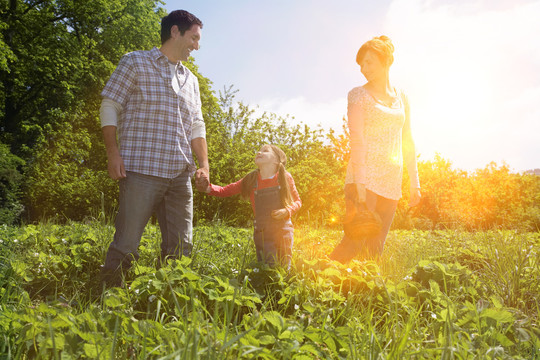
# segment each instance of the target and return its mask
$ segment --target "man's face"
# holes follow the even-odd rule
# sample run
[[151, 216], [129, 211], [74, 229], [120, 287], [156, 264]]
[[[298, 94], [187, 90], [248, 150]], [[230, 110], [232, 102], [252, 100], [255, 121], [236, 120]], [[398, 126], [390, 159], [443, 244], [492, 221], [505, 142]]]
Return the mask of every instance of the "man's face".
[[171, 36], [175, 43], [175, 47], [178, 59], [179, 61], [185, 61], [189, 58], [191, 51], [199, 49], [199, 43], [201, 36], [201, 29], [199, 25], [192, 25], [192, 27], [185, 32], [182, 36], [175, 25], [171, 30]]

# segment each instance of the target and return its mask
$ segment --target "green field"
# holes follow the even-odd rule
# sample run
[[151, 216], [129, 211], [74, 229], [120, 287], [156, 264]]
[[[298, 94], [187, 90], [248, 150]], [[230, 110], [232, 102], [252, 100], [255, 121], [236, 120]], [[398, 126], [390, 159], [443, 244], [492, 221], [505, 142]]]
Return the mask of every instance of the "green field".
[[394, 231], [390, 233], [382, 259], [376, 263], [355, 261], [345, 266], [329, 261], [325, 257], [342, 236], [338, 230], [301, 227], [296, 229], [292, 270], [270, 269], [256, 263], [250, 230], [211, 225], [195, 227], [193, 256], [171, 263], [157, 272], [154, 265], [159, 249], [160, 233], [156, 226], [147, 226], [140, 249], [140, 258], [128, 275], [126, 287], [101, 291], [98, 280], [99, 268], [114, 231], [113, 226], [95, 223], [46, 224], [21, 227], [0, 226], [0, 359], [110, 359], [525, 359], [540, 359], [540, 328], [538, 323], [540, 284], [540, 233], [522, 233], [511, 231], [470, 232], [450, 231]]

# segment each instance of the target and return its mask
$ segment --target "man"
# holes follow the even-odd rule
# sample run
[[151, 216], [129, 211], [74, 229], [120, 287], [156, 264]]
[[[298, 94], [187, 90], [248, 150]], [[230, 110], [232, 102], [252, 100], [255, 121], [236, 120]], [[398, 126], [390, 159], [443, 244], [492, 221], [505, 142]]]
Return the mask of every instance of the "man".
[[[108, 171], [111, 178], [119, 181], [119, 208], [115, 223], [116, 230], [113, 241], [109, 247], [102, 273], [102, 279], [108, 287], [121, 285], [122, 274], [130, 267], [131, 261], [138, 258], [137, 250], [144, 229], [151, 216], [155, 211], [160, 227], [162, 236], [160, 265], [166, 259], [190, 254], [192, 247], [193, 194], [191, 184], [191, 178], [195, 172], [195, 182], [198, 189], [206, 189], [209, 183], [209, 168], [205, 135], [205, 125], [202, 117], [198, 78], [181, 63], [189, 58], [191, 51], [198, 50], [201, 36], [202, 22], [187, 11], [177, 10], [164, 17], [161, 24], [161, 47], [146, 51], [137, 51], [124, 55], [102, 92], [101, 122], [108, 160]], [[192, 152], [196, 155], [200, 169], [195, 168]]]

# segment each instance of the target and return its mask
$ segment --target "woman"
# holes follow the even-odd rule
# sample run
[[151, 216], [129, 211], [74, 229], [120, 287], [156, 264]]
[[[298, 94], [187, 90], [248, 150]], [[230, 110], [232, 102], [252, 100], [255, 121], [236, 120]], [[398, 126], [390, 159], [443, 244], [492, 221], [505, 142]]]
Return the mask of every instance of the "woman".
[[330, 256], [330, 258], [346, 263], [362, 251], [364, 257], [371, 258], [381, 255], [386, 237], [390, 228], [401, 194], [403, 163], [405, 163], [411, 180], [410, 187], [410, 206], [416, 206], [421, 198], [414, 143], [412, 138], [409, 114], [409, 104], [403, 92], [391, 85], [389, 77], [389, 69], [393, 62], [394, 46], [387, 36], [380, 36], [364, 43], [358, 51], [356, 60], [367, 82], [362, 86], [354, 88], [348, 93], [348, 121], [351, 143], [351, 156], [345, 182], [345, 195], [348, 202], [364, 203], [368, 210], [376, 213], [382, 221], [382, 229], [376, 236], [360, 239], [352, 239], [346, 235]]

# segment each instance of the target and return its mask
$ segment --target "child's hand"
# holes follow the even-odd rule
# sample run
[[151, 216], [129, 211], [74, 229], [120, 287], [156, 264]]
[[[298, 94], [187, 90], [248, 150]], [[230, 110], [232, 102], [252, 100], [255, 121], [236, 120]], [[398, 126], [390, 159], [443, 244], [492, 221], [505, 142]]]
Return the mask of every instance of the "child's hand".
[[284, 208], [280, 209], [273, 210], [271, 214], [272, 218], [276, 219], [277, 220], [285, 219], [289, 216], [289, 212]]

